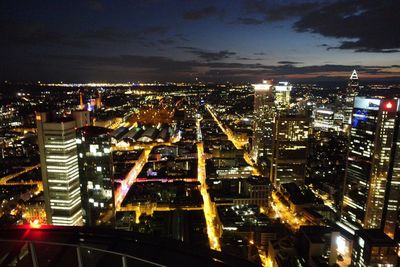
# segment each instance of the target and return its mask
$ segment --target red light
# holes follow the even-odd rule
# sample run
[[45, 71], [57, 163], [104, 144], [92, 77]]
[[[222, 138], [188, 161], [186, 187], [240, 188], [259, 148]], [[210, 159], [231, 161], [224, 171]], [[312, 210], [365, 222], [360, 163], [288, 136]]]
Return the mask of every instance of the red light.
[[38, 219], [33, 220], [35, 221], [30, 221], [30, 227], [33, 228], [40, 228], [41, 226], [41, 224], [40, 224]]
[[386, 107], [387, 109], [391, 109], [393, 106], [394, 105], [390, 102], [388, 102], [387, 104], [386, 102]]

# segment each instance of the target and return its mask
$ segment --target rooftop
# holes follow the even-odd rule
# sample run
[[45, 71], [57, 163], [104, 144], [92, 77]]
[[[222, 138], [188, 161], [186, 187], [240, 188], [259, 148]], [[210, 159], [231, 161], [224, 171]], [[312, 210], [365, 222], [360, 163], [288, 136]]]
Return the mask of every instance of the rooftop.
[[379, 229], [365, 229], [357, 231], [356, 232], [356, 236], [358, 236], [362, 238], [368, 243], [371, 245], [377, 245], [392, 246], [396, 246], [396, 242], [389, 237], [383, 231]]

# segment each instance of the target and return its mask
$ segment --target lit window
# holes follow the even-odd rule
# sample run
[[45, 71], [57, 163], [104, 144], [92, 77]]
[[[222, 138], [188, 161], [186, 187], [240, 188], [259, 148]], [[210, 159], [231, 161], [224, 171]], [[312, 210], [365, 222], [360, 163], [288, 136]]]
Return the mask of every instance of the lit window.
[[361, 238], [359, 238], [359, 241], [358, 239], [360, 247], [364, 248], [365, 241]]
[[98, 145], [91, 144], [89, 148], [89, 149], [91, 153], [96, 153], [98, 148]]

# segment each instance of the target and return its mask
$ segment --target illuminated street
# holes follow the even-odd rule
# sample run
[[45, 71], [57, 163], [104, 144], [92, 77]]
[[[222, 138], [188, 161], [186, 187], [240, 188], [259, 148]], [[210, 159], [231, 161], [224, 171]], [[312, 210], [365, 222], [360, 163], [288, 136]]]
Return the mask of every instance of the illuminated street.
[[324, 204], [325, 205], [329, 207], [335, 211], [336, 211], [336, 206], [335, 208], [334, 202], [327, 193], [323, 193], [318, 190], [315, 189], [311, 186], [309, 186], [310, 190], [317, 196], [321, 199], [323, 200]]
[[[129, 172], [121, 183], [121, 186], [114, 192], [115, 204], [115, 211], [119, 211], [121, 207], [121, 204], [133, 183], [135, 183], [137, 176], [147, 161], [150, 153], [154, 145], [148, 145], [144, 150], [132, 169]], [[104, 214], [100, 220], [104, 223], [108, 222], [112, 219], [114, 215], [112, 210], [110, 210]]]
[[292, 230], [297, 230], [303, 225], [309, 225], [305, 219], [298, 216], [294, 214], [294, 212], [290, 210], [290, 208], [285, 205], [280, 201], [275, 192], [273, 192], [272, 195], [272, 201], [271, 205], [276, 217], [274, 218], [280, 218], [282, 222], [288, 225], [289, 225]]
[[237, 140], [232, 131], [228, 127], [224, 126], [212, 109], [212, 108], [210, 105], [206, 104], [205, 106], [217, 124], [223, 132], [223, 133], [227, 135], [228, 139], [232, 142], [237, 149], [242, 149], [245, 144], [246, 144], [245, 142], [241, 142]]
[[[243, 149], [243, 146], [248, 143], [247, 142], [239, 141], [232, 131], [232, 130], [225, 126], [224, 126], [212, 109], [210, 105], [206, 104], [205, 106], [213, 118], [214, 120], [223, 132], [223, 133], [227, 135], [228, 139], [229, 140], [233, 143], [237, 150], [238, 149]], [[244, 151], [244, 155], [243, 157], [247, 164], [248, 164], [253, 167], [253, 175], [260, 175], [260, 173], [256, 167], [248, 152]]]
[[134, 166], [126, 176], [124, 180], [122, 181], [121, 185], [115, 192], [115, 207], [117, 211], [120, 209], [121, 204], [133, 183], [135, 183], [137, 176], [140, 172], [147, 161], [150, 153], [153, 147], [153, 145], [148, 145], [150, 146], [146, 146], [146, 147]]
[[264, 251], [260, 249], [258, 249], [258, 253], [261, 261], [262, 266], [265, 267], [273, 267], [273, 264], [271, 259], [266, 255], [265, 251]]
[[[217, 218], [215, 205], [211, 200], [209, 194], [207, 190], [206, 177], [206, 165], [205, 161], [204, 144], [201, 142], [197, 142], [198, 164], [198, 180], [201, 184], [200, 188], [200, 192], [202, 196], [203, 200], [203, 206], [204, 214], [207, 226], [207, 233], [210, 245], [210, 248], [216, 250], [221, 251], [221, 247], [219, 238], [220, 236], [217, 229], [217, 225], [216, 218]], [[201, 139], [201, 135], [200, 122], [201, 121], [197, 120], [197, 124], [198, 138]]]
[[[32, 170], [40, 167], [40, 164], [39, 164], [32, 166], [28, 167], [24, 167], [24, 170], [8, 175], [1, 178], [0, 179], [0, 185], [4, 185], [7, 184], [8, 181], [19, 176], [28, 172], [32, 171]], [[18, 182], [20, 183], [12, 183], [15, 184], [37, 184], [40, 182], [31, 182], [33, 183], [27, 182], [28, 183], [22, 182]]]

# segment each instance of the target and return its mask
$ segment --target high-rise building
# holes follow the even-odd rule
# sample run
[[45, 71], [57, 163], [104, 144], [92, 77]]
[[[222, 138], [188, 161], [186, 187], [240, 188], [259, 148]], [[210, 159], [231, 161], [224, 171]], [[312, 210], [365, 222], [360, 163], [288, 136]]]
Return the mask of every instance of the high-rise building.
[[357, 267], [378, 266], [389, 266], [394, 267], [398, 266], [397, 263], [397, 244], [379, 229], [369, 229], [367, 230], [360, 230], [356, 231], [354, 239], [352, 257], [351, 262], [351, 266]]
[[76, 127], [79, 128], [90, 125], [90, 112], [86, 110], [75, 110], [73, 111], [72, 112], [72, 116], [76, 123]]
[[270, 178], [272, 183], [276, 186], [283, 183], [289, 183], [293, 182], [299, 184], [303, 184], [304, 182], [308, 150], [308, 141], [309, 121], [308, 117], [302, 114], [286, 112], [288, 113], [282, 113], [277, 116], [273, 125], [273, 130], [272, 165]]
[[352, 117], [352, 127], [350, 135], [350, 144], [347, 163], [343, 202], [341, 216], [341, 223], [351, 232], [358, 229], [380, 228], [384, 230], [386, 234], [392, 237], [398, 224], [398, 215], [400, 195], [400, 142], [399, 127], [400, 123], [399, 108], [399, 101], [395, 99], [388, 99], [356, 97]]
[[263, 84], [253, 84], [254, 90], [255, 90], [254, 97], [254, 126], [252, 146], [252, 156], [255, 162], [260, 165], [263, 170], [265, 175], [269, 175], [270, 164], [268, 161], [272, 154], [272, 130], [274, 121], [275, 113], [273, 90], [271, 81], [263, 81]]
[[354, 100], [355, 96], [358, 94], [359, 88], [359, 83], [358, 76], [356, 70], [353, 70], [353, 71], [349, 79], [344, 98], [344, 106], [343, 110], [344, 116], [344, 124], [346, 125], [350, 125], [351, 123], [352, 115]]
[[313, 110], [313, 126], [312, 124], [313, 129], [318, 131], [333, 132], [338, 132], [342, 131], [343, 127], [343, 117], [342, 112], [336, 112], [334, 109], [325, 107], [321, 107]]
[[78, 162], [76, 140], [76, 131], [75, 133], [76, 123], [72, 118], [55, 118], [49, 113], [36, 113], [36, 118], [41, 167], [45, 202], [46, 215], [48, 224], [61, 225], [82, 225], [82, 214], [80, 192]]
[[285, 110], [289, 108], [290, 106], [290, 94], [292, 89], [292, 85], [291, 85], [287, 82], [279, 82], [278, 84], [274, 86], [275, 105], [277, 110]]
[[316, 189], [327, 194], [334, 204], [336, 208], [340, 211], [343, 194], [344, 179], [346, 166], [348, 145], [348, 136], [342, 132], [326, 131], [319, 131], [315, 130], [310, 136], [309, 141], [309, 150], [307, 163], [306, 180], [306, 184], [311, 184], [315, 190]]
[[[77, 141], [79, 160], [79, 171], [84, 224], [88, 226], [94, 226], [107, 223], [112, 224], [114, 217], [115, 209], [114, 205], [113, 182], [113, 168], [111, 148], [111, 136], [108, 129], [100, 127], [86, 126], [77, 130]], [[108, 212], [111, 213], [110, 220], [107, 222], [100, 221], [100, 218]]]

